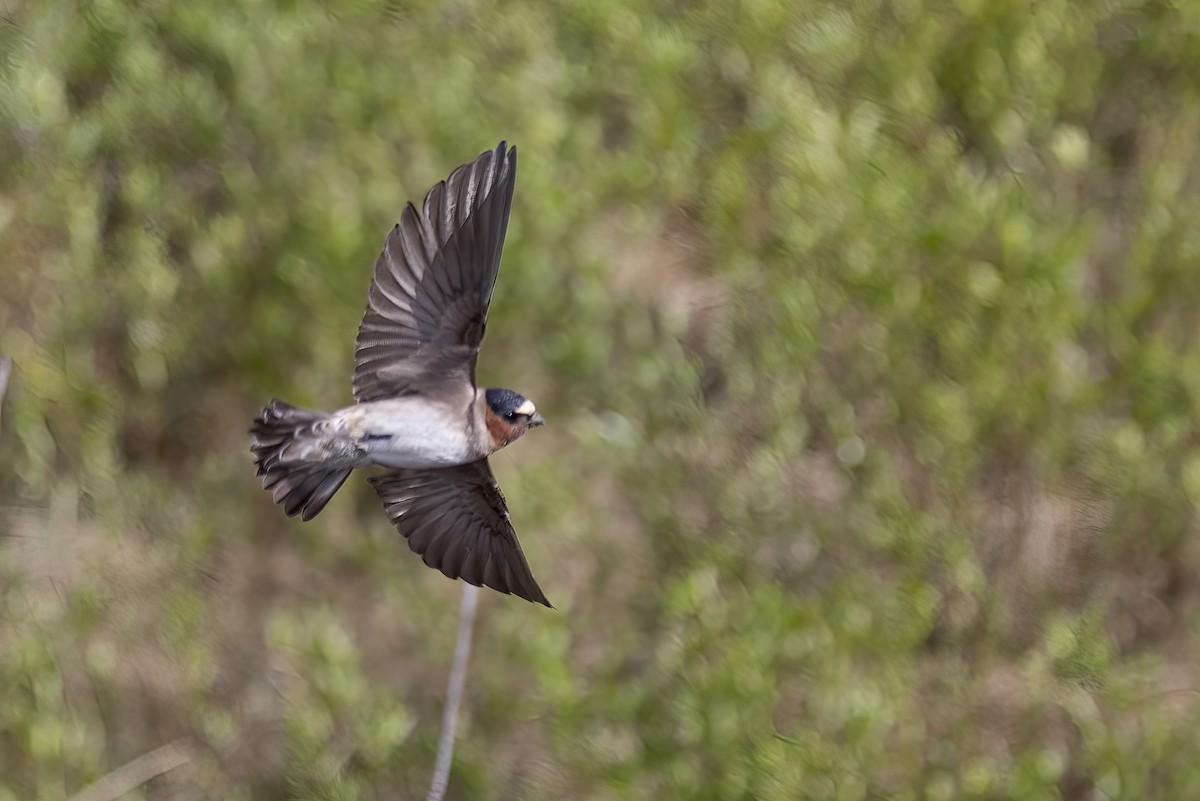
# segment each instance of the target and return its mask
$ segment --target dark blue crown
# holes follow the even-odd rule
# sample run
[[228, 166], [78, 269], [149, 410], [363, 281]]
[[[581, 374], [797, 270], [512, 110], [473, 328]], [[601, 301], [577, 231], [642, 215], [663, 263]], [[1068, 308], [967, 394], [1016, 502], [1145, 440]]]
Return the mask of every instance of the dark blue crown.
[[494, 389], [488, 388], [486, 392], [486, 400], [493, 412], [501, 416], [516, 409], [528, 401], [525, 397], [511, 390], [505, 389]]

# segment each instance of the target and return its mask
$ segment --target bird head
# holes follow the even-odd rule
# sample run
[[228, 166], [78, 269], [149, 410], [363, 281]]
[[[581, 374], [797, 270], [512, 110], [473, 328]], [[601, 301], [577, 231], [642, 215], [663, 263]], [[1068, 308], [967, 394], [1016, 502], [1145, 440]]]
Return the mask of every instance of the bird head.
[[486, 413], [488, 430], [493, 442], [493, 446], [498, 449], [514, 441], [530, 429], [544, 424], [544, 420], [537, 410], [533, 402], [510, 389], [486, 389]]

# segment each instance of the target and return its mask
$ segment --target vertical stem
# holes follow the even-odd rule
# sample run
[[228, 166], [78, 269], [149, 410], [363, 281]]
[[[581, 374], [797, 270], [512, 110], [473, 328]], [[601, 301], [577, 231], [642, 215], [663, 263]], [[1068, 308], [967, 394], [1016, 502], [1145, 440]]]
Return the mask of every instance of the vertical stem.
[[2, 406], [6, 390], [11, 368], [11, 363], [9, 359], [0, 354], [0, 406]]
[[442, 801], [447, 788], [455, 741], [458, 712], [462, 698], [470, 649], [473, 626], [479, 589], [464, 582], [456, 642], [444, 711], [433, 777], [427, 801]]

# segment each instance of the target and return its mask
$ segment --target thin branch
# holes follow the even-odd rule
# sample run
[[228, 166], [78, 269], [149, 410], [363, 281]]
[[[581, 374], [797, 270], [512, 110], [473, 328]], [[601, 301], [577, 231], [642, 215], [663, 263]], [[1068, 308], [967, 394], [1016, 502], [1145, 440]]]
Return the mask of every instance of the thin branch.
[[176, 740], [139, 757], [107, 774], [86, 789], [72, 797], [69, 801], [114, 801], [154, 778], [189, 762], [192, 757], [182, 740]]
[[11, 361], [4, 356], [0, 356], [0, 411], [2, 411], [2, 406], [11, 370]]
[[455, 741], [458, 712], [462, 698], [470, 649], [473, 626], [478, 597], [478, 588], [464, 582], [456, 642], [446, 699], [432, 783], [426, 801], [442, 801], [447, 788]]

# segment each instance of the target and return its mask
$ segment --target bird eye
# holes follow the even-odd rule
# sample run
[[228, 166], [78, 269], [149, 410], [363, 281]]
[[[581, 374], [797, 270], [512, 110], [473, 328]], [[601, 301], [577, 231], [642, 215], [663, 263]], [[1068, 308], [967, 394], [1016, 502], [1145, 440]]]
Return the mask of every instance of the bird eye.
[[507, 420], [515, 420], [516, 416], [516, 413], [512, 411], [508, 412], [505, 416]]

